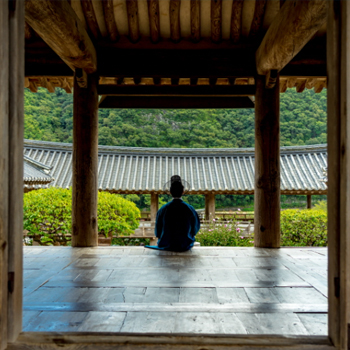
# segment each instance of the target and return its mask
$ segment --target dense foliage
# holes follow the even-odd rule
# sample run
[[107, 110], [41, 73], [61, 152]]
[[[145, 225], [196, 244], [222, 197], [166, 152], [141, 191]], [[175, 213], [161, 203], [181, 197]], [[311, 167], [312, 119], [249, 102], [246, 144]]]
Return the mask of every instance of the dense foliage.
[[[254, 147], [254, 109], [220, 109], [198, 110], [155, 110], [133, 109], [100, 109], [99, 114], [99, 144], [103, 145], [149, 147], [203, 147], [207, 148], [234, 147]], [[316, 95], [312, 90], [306, 90], [300, 94], [296, 93], [295, 89], [288, 89], [286, 93], [281, 94], [280, 108], [281, 112], [281, 146], [326, 143], [326, 91]], [[64, 90], [57, 88], [55, 93], [51, 94], [45, 89], [39, 88], [37, 93], [32, 93], [26, 88], [25, 95], [25, 138], [38, 140], [64, 142], [72, 142], [72, 125], [73, 105], [72, 94], [67, 94]]]
[[[281, 246], [327, 246], [327, 214], [325, 210], [303, 210], [290, 209], [281, 211]], [[231, 222], [225, 224], [215, 221], [210, 225], [202, 227], [196, 237], [196, 241], [200, 242], [201, 246], [254, 246], [254, 240], [253, 235], [250, 237], [245, 237], [240, 230], [237, 224], [237, 221], [233, 215]], [[326, 202], [322, 201], [321, 206]]]
[[[71, 211], [72, 194], [71, 189], [50, 188], [48, 189], [41, 189], [24, 194], [24, 229], [27, 230], [29, 235], [39, 236], [40, 242], [49, 244], [56, 243], [66, 244], [71, 238], [66, 234], [71, 234], [71, 225], [72, 209]], [[98, 192], [98, 232], [107, 236], [111, 234], [126, 235], [130, 234], [138, 227], [139, 223], [140, 212], [136, 205], [118, 195], [112, 194], [105, 192]]]
[[327, 213], [323, 210], [290, 210], [281, 211], [281, 245], [286, 246], [327, 246]]

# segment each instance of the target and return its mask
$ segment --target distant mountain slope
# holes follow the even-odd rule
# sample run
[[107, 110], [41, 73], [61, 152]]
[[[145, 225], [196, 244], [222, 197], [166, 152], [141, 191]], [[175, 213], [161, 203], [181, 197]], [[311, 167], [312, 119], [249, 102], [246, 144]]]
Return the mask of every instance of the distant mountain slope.
[[[249, 109], [235, 110], [125, 110], [114, 110], [99, 110], [99, 144], [104, 145], [151, 147], [206, 147], [210, 148], [227, 147], [254, 147], [254, 110]], [[303, 93], [296, 93], [294, 89], [288, 89], [287, 93], [281, 94], [281, 146], [327, 143], [327, 122], [326, 111], [327, 99], [325, 89], [320, 95], [306, 89]], [[39, 88], [37, 93], [32, 93], [25, 88], [25, 138], [49, 141], [72, 142], [72, 136], [73, 94], [67, 94], [64, 90], [57, 88], [55, 93], [51, 94], [45, 89]]]

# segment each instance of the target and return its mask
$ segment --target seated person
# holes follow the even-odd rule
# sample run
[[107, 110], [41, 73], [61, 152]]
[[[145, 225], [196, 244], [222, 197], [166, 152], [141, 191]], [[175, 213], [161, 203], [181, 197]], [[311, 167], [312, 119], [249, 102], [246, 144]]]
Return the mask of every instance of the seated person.
[[161, 207], [157, 213], [155, 229], [155, 234], [158, 239], [157, 246], [145, 246], [148, 248], [181, 252], [182, 251], [186, 251], [192, 248], [194, 244], [196, 235], [200, 228], [200, 221], [197, 213], [192, 206], [184, 202], [181, 198], [184, 192], [184, 188], [180, 176], [175, 175], [171, 179], [170, 192], [173, 198], [173, 200]]

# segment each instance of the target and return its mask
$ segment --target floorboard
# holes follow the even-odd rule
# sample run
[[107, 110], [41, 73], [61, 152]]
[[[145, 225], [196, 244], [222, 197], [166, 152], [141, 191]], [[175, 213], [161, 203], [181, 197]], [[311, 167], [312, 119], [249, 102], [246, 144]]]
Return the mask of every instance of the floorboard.
[[24, 247], [24, 285], [23, 328], [24, 332], [95, 332], [215, 334], [230, 334], [313, 335], [327, 335], [327, 248], [282, 248], [278, 250], [247, 248], [237, 248], [197, 247], [188, 252], [178, 253], [150, 250], [140, 247], [108, 247], [86, 248], [54, 247]]

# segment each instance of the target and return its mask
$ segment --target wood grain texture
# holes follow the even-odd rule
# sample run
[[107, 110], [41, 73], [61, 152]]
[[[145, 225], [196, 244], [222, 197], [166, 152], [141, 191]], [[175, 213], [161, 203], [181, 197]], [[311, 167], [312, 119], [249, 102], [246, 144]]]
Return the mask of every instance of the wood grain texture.
[[102, 3], [104, 14], [106, 26], [109, 34], [109, 37], [111, 41], [117, 41], [119, 38], [119, 33], [116, 24], [113, 11], [113, 0], [102, 0]]
[[340, 2], [332, 1], [329, 11], [328, 19], [327, 48], [328, 85], [327, 98], [328, 121], [327, 126], [328, 162], [328, 182], [327, 184], [329, 191], [327, 198], [328, 225], [327, 229], [330, 234], [328, 245], [329, 252], [328, 273], [329, 303], [329, 336], [332, 342], [339, 348], [340, 342], [340, 317], [341, 311], [340, 296], [340, 292], [336, 285], [336, 281], [340, 281], [340, 247], [341, 243], [340, 228], [341, 215], [340, 202], [341, 193], [340, 180], [341, 168], [340, 163], [341, 145], [339, 141], [340, 137], [341, 123], [340, 124], [341, 104], [340, 98], [341, 94], [341, 87], [340, 80], [343, 73], [341, 73], [341, 44], [340, 40], [341, 26], [341, 13]]
[[255, 7], [254, 16], [249, 35], [251, 37], [257, 37], [261, 29], [263, 22], [266, 4], [267, 0], [259, 0], [255, 2]]
[[126, 0], [126, 5], [128, 18], [129, 36], [130, 41], [134, 43], [138, 41], [140, 37], [139, 29], [138, 14], [138, 7], [137, 0]]
[[150, 31], [151, 41], [156, 44], [159, 40], [160, 35], [159, 16], [159, 0], [148, 0], [149, 21], [150, 23]]
[[8, 297], [8, 342], [14, 342], [22, 329], [22, 315], [23, 265], [23, 238], [22, 234], [23, 230], [23, 151], [24, 125], [24, 28], [24, 20], [25, 10], [23, 2], [15, 2], [9, 9], [9, 116], [9, 127], [8, 131], [9, 145], [9, 180], [8, 187], [9, 191], [8, 204], [8, 271], [13, 277], [12, 287], [9, 292]]
[[243, 1], [245, 0], [234, 0], [232, 4], [232, 8], [231, 29], [231, 39], [234, 43], [238, 43], [239, 42], [241, 37], [242, 23], [242, 17]]
[[254, 194], [255, 198], [255, 209], [254, 226], [255, 232], [254, 243], [255, 247], [276, 248], [280, 247], [280, 141], [279, 112], [279, 76], [273, 89], [265, 89], [265, 76], [257, 76], [256, 80], [255, 113], [255, 190]]
[[191, 0], [191, 40], [196, 43], [200, 41], [201, 37], [200, 22], [200, 8], [201, 4], [200, 0]]
[[8, 201], [9, 191], [9, 127], [9, 112], [8, 108], [9, 102], [9, 72], [9, 47], [8, 2], [3, 0], [0, 4], [0, 35], [1, 39], [0, 52], [0, 60], [1, 64], [0, 77], [0, 82], [3, 87], [0, 91], [0, 146], [1, 150], [0, 155], [0, 161], [2, 165], [0, 173], [0, 194], [1, 198], [0, 205], [0, 315], [0, 349], [3, 350], [7, 348], [7, 335], [8, 329], [7, 324], [8, 302], [8, 248], [8, 217], [9, 205]]
[[97, 64], [96, 51], [84, 27], [71, 7], [68, 2], [51, 0], [47, 1], [41, 0], [29, 0], [25, 2], [25, 16], [26, 20], [29, 24], [56, 53], [65, 63], [74, 68], [81, 68], [91, 73], [97, 70]]
[[181, 37], [180, 22], [180, 8], [181, 4], [180, 0], [170, 0], [169, 7], [170, 22], [171, 40], [174, 42], [179, 42]]
[[286, 2], [272, 23], [256, 53], [257, 73], [265, 76], [269, 70], [274, 69], [279, 71], [292, 60], [312, 37], [323, 25], [326, 20], [328, 5], [328, 1], [324, 0], [320, 0], [300, 1], [295, 0]]
[[92, 0], [84, 0], [82, 1], [81, 2], [82, 8], [89, 30], [93, 36], [93, 37], [97, 39], [101, 36], [101, 33], [98, 24], [95, 12], [93, 7]]
[[213, 42], [217, 43], [221, 41], [222, 33], [222, 0], [211, 0], [211, 38]]
[[98, 190], [97, 186], [98, 154], [98, 96], [97, 92], [98, 76], [90, 73], [87, 77], [87, 87], [81, 89], [75, 77], [74, 81], [73, 113], [73, 160], [72, 169], [73, 177], [72, 181], [73, 185], [72, 218], [72, 246], [77, 247], [88, 247], [97, 246], [97, 194]]

